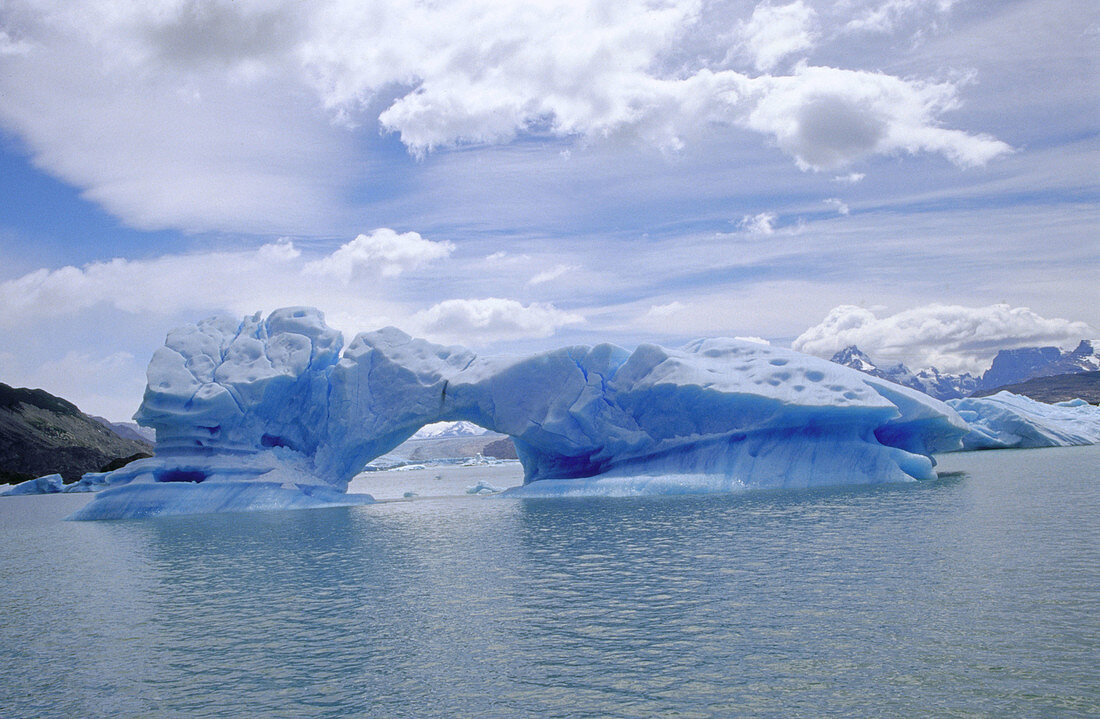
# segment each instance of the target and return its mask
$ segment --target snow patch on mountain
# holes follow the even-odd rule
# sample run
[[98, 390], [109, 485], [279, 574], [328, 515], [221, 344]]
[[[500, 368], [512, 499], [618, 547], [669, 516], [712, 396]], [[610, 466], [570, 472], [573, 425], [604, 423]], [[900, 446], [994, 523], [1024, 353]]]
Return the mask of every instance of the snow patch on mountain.
[[977, 391], [991, 390], [1035, 378], [1100, 370], [1100, 357], [1095, 352], [1093, 342], [1083, 339], [1073, 351], [1064, 351], [1056, 347], [1035, 347], [999, 350], [990, 367], [980, 378], [967, 373], [956, 375], [944, 373], [934, 367], [925, 368], [915, 373], [903, 364], [880, 366], [869, 356], [854, 345], [837, 352], [830, 361], [922, 392], [941, 400], [955, 399], [968, 396]]

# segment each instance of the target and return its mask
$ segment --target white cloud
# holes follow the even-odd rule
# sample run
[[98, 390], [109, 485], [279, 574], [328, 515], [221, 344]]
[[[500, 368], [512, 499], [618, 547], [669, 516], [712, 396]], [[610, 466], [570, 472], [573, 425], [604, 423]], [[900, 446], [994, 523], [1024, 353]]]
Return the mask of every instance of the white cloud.
[[[383, 10], [366, 18], [354, 5], [335, 6], [322, 15], [316, 34], [303, 50], [327, 105], [354, 114], [371, 105], [380, 89], [397, 82], [414, 87], [383, 110], [378, 119], [416, 154], [465, 143], [502, 143], [524, 132], [596, 139], [625, 133], [664, 150], [678, 150], [704, 126], [737, 126], [773, 136], [778, 146], [807, 168], [837, 167], [869, 154], [926, 151], [943, 153], [959, 165], [980, 164], [1008, 149], [989, 137], [940, 128], [938, 114], [956, 106], [955, 85], [899, 78], [885, 73], [800, 66], [790, 75], [755, 77], [706, 65], [693, 73], [663, 62], [664, 57], [691, 50], [683, 45], [697, 28], [702, 5], [694, 0], [653, 5], [643, 0], [624, 2], [582, 2], [575, 5], [503, 5], [470, 0], [452, 5]], [[808, 45], [812, 9], [797, 1], [784, 6], [761, 5], [742, 30], [764, 66]]]
[[99, 356], [86, 352], [72, 351], [59, 358], [34, 364], [22, 363], [13, 355], [0, 355], [4, 368], [3, 381], [11, 385], [42, 389], [71, 401], [78, 397], [77, 405], [84, 412], [105, 417], [113, 421], [128, 421], [136, 410], [145, 385], [144, 376], [145, 365], [128, 352], [115, 352], [105, 356]]
[[526, 284], [531, 286], [549, 282], [577, 269], [579, 269], [577, 265], [558, 264], [531, 277]]
[[[235, 2], [118, 3], [107, 0], [8, 0], [2, 12], [0, 125], [23, 139], [35, 163], [136, 227], [305, 234], [347, 212], [349, 187], [383, 181], [361, 157], [378, 125], [397, 135], [413, 155], [470, 143], [508, 143], [520, 134], [597, 141], [624, 138], [672, 153], [695, 141], [743, 128], [762, 133], [805, 168], [834, 168], [872, 154], [939, 152], [960, 166], [981, 164], [1009, 149], [991, 137], [942, 127], [941, 115], [957, 106], [956, 85], [873, 72], [801, 65], [788, 75], [745, 75], [697, 52], [699, 44], [721, 44], [722, 28], [706, 26], [703, 0], [583, 0], [573, 3], [517, 3], [471, 0], [437, 3], [330, 0], [307, 4], [262, 0]], [[760, 4], [741, 26], [741, 36], [759, 71], [813, 46], [813, 8], [801, 0], [783, 5]]]
[[850, 209], [848, 205], [838, 198], [827, 198], [824, 202], [831, 207], [832, 207], [841, 215], [847, 215], [850, 213]]
[[290, 238], [283, 237], [278, 239], [275, 243], [271, 243], [261, 246], [257, 252], [258, 256], [262, 260], [273, 262], [288, 262], [298, 258], [302, 253], [296, 248]]
[[428, 263], [449, 256], [455, 249], [453, 243], [446, 241], [437, 242], [424, 239], [416, 232], [397, 233], [389, 228], [381, 228], [368, 235], [361, 234], [330, 255], [306, 265], [305, 270], [312, 273], [333, 275], [347, 284], [356, 273], [364, 270], [379, 273], [385, 277], [393, 277], [407, 270], [419, 268]]
[[791, 344], [794, 349], [827, 358], [846, 346], [855, 345], [879, 362], [903, 362], [915, 370], [930, 366], [952, 373], [964, 371], [979, 373], [987, 369], [995, 353], [1001, 349], [1031, 346], [1073, 346], [1081, 339], [1095, 336], [1096, 330], [1085, 323], [1057, 318], [1044, 318], [1027, 308], [1000, 304], [983, 307], [930, 304], [880, 318], [871, 310], [849, 305], [838, 306], [831, 310], [821, 323], [806, 330]]
[[816, 13], [812, 8], [799, 0], [786, 5], [773, 5], [767, 2], [759, 4], [754, 10], [750, 19], [739, 24], [738, 33], [757, 70], [771, 71], [787, 56], [812, 48], [814, 43], [812, 26]]
[[892, 33], [902, 22], [923, 19], [927, 22], [932, 22], [937, 15], [947, 13], [955, 3], [955, 0], [876, 0], [868, 6], [860, 9], [857, 15], [846, 23], [844, 30], [857, 32]]
[[[115, 259], [51, 270], [43, 268], [0, 284], [0, 326], [30, 326], [102, 305], [126, 312], [169, 316], [181, 312], [228, 310], [240, 314], [287, 305], [314, 304], [346, 319], [338, 328], [359, 331], [393, 315], [395, 308], [384, 280], [448, 256], [454, 248], [450, 241], [432, 242], [413, 232], [399, 234], [386, 227], [358, 237], [330, 254], [310, 259], [286, 239], [252, 250], [172, 255], [137, 260]], [[317, 281], [327, 276], [340, 281]]]
[[305, 93], [280, 49], [290, 47], [292, 39], [271, 40], [288, 21], [264, 21], [278, 11], [262, 8], [271, 3], [114, 3], [107, 0], [14, 0], [3, 4], [0, 21], [34, 50], [17, 54], [0, 54], [0, 125], [21, 137], [37, 166], [82, 190], [83, 195], [137, 228], [268, 232], [305, 232], [337, 214], [341, 201], [338, 191], [354, 177], [351, 167], [341, 160], [348, 139], [334, 132], [327, 118], [316, 112], [316, 100]]
[[1008, 145], [987, 135], [975, 135], [939, 127], [935, 118], [941, 113], [959, 106], [955, 84], [906, 80], [882, 73], [799, 65], [791, 75], [779, 77], [765, 76], [752, 81], [751, 86], [760, 99], [748, 110], [746, 122], [748, 127], [773, 136], [779, 148], [793, 157], [801, 168], [821, 170], [839, 167], [871, 154], [934, 152], [942, 154], [958, 166], [969, 167], [981, 165], [1011, 150]]
[[664, 320], [681, 312], [687, 308], [687, 305], [679, 301], [673, 301], [665, 304], [651, 306], [644, 316], [643, 320]]
[[774, 234], [775, 230], [774, 224], [777, 218], [775, 213], [767, 212], [763, 212], [755, 215], [745, 215], [738, 225], [746, 232], [753, 235], [766, 236]]
[[864, 173], [855, 172], [851, 172], [843, 175], [834, 176], [833, 181], [845, 184], [853, 185], [858, 183], [864, 179], [865, 175]]
[[564, 326], [584, 322], [582, 315], [559, 310], [551, 304], [535, 303], [524, 305], [515, 300], [496, 298], [478, 299], [455, 299], [443, 301], [415, 315], [412, 319], [419, 332], [430, 337], [466, 343], [484, 342], [529, 337], [533, 338], [548, 337]]

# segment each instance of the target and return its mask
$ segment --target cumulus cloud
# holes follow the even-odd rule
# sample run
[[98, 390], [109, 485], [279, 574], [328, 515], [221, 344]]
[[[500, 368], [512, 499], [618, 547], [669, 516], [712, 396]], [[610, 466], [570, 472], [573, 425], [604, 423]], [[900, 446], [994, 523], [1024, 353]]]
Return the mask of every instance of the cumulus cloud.
[[[959, 165], [980, 164], [1007, 150], [1007, 146], [989, 137], [939, 127], [939, 114], [958, 105], [954, 84], [905, 79], [882, 73], [800, 65], [789, 75], [748, 75], [707, 65], [691, 73], [665, 59], [685, 50], [689, 31], [696, 32], [702, 6], [697, 0], [653, 4], [645, 0], [531, 6], [470, 1], [439, 6], [383, 9], [367, 16], [354, 4], [334, 6], [321, 16], [315, 35], [302, 51], [327, 106], [354, 114], [372, 103], [382, 88], [398, 83], [415, 88], [399, 96], [378, 116], [417, 155], [458, 144], [507, 142], [522, 132], [594, 139], [626, 133], [665, 150], [676, 150], [703, 125], [742, 127], [766, 134], [805, 168], [834, 168], [870, 154], [926, 151], [943, 153]], [[739, 33], [760, 65], [772, 67], [784, 57], [810, 45], [813, 10], [800, 1], [782, 6], [760, 5]]]
[[413, 232], [399, 234], [386, 227], [358, 237], [329, 254], [308, 257], [287, 238], [250, 250], [171, 255], [136, 260], [116, 259], [50, 270], [43, 268], [0, 284], [0, 326], [26, 326], [102, 305], [130, 313], [169, 315], [182, 311], [208, 311], [227, 310], [242, 314], [285, 305], [312, 304], [335, 310], [335, 317], [347, 316], [352, 330], [364, 330], [363, 322], [394, 312], [381, 281], [449, 256], [454, 247], [449, 241], [432, 242]]
[[777, 214], [769, 212], [764, 212], [754, 215], [745, 215], [740, 222], [739, 225], [744, 231], [752, 235], [765, 236], [771, 235], [775, 233], [775, 228], [774, 224], [777, 219]]
[[810, 49], [814, 43], [812, 25], [816, 12], [800, 0], [786, 5], [773, 5], [769, 3], [762, 3], [755, 8], [750, 19], [739, 24], [738, 33], [757, 70], [770, 71], [789, 55]]
[[914, 369], [932, 366], [951, 373], [966, 371], [979, 373], [987, 369], [995, 353], [1001, 349], [1031, 346], [1074, 346], [1080, 339], [1096, 336], [1096, 330], [1082, 322], [1056, 318], [1045, 318], [1027, 308], [999, 304], [983, 307], [931, 304], [879, 318], [873, 311], [855, 306], [845, 305], [833, 308], [821, 323], [806, 330], [792, 344], [792, 349], [828, 358], [848, 345], [855, 345], [879, 362], [902, 362]]
[[516, 300], [496, 298], [478, 299], [454, 299], [443, 301], [415, 315], [412, 320], [420, 332], [428, 336], [449, 341], [469, 341], [473, 338], [487, 341], [508, 339], [550, 337], [561, 327], [571, 324], [581, 323], [585, 320], [581, 315], [560, 310], [551, 304], [543, 303], [522, 304]]
[[[0, 126], [21, 138], [37, 166], [82, 190], [82, 194], [133, 226], [145, 229], [178, 228], [199, 231], [303, 232], [334, 215], [341, 205], [340, 190], [354, 178], [352, 168], [338, 160], [348, 150], [347, 139], [334, 132], [328, 119], [316, 111], [316, 100], [303, 90], [283, 49], [293, 44], [289, 38], [264, 50], [256, 44], [277, 34], [272, 24], [292, 25], [292, 19], [267, 22], [259, 16], [291, 12], [291, 5], [251, 2], [114, 3], [107, 0], [13, 0], [0, 6], [0, 21], [9, 37], [17, 36], [27, 52], [0, 54]], [[238, 46], [239, 32], [252, 39]]]
[[399, 234], [390, 228], [381, 228], [368, 235], [361, 234], [330, 255], [305, 265], [306, 272], [332, 275], [346, 283], [359, 271], [377, 272], [386, 277], [396, 276], [407, 270], [418, 268], [430, 262], [447, 257], [454, 251], [454, 244], [448, 241], [437, 242], [424, 239], [416, 231]]
[[[929, 152], [942, 154], [960, 166], [981, 164], [1009, 149], [992, 137], [941, 127], [941, 114], [958, 106], [957, 85], [866, 71], [798, 65], [788, 74], [745, 75], [703, 55], [685, 64], [701, 40], [719, 45], [723, 30], [705, 25], [703, 0], [584, 0], [574, 3], [518, 3], [471, 0], [443, 2], [325, 0], [308, 4], [262, 0], [118, 4], [107, 0], [8, 0], [0, 11], [0, 124], [24, 140], [37, 165], [83, 190], [86, 196], [139, 228], [302, 232], [346, 206], [346, 189], [362, 179], [350, 157], [359, 156], [378, 127], [396, 134], [414, 155], [470, 143], [506, 143], [521, 135], [597, 140], [623, 137], [673, 153], [706, 133], [746, 130], [762, 133], [805, 168], [829, 170], [873, 154]], [[759, 72], [772, 73], [784, 60], [813, 47], [815, 10], [799, 0], [788, 4], [759, 4], [734, 32]], [[883, 17], [896, 15], [903, 4], [896, 0], [876, 8]]]
[[844, 202], [838, 198], [828, 198], [823, 202], [833, 208], [841, 215], [847, 215], [851, 212], [849, 206]]
[[842, 175], [834, 176], [833, 181], [845, 184], [853, 185], [858, 183], [864, 179], [865, 175], [864, 173], [855, 172], [851, 172]]
[[939, 113], [958, 107], [957, 87], [949, 82], [929, 82], [903, 79], [883, 73], [800, 65], [790, 76], [763, 76], [752, 81], [751, 86], [759, 98], [747, 113], [746, 123], [748, 127], [773, 136], [779, 148], [793, 157], [801, 168], [819, 170], [837, 168], [870, 154], [934, 152], [942, 154], [961, 167], [979, 166], [1012, 149], [1006, 144], [985, 134], [972, 134], [940, 127], [935, 121]]

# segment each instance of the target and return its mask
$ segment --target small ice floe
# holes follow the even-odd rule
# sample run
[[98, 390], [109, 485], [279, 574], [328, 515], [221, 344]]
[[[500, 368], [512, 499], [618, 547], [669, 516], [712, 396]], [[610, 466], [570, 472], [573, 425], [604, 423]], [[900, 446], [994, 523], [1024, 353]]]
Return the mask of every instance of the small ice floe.
[[441, 481], [443, 478], [442, 474], [437, 474], [432, 478], [437, 481]]
[[467, 487], [464, 491], [468, 494], [494, 494], [503, 491], [501, 488], [498, 488], [483, 480], [481, 480], [475, 485]]
[[11, 496], [41, 494], [58, 493], [64, 491], [64, 480], [60, 474], [51, 474], [22, 482], [2, 493], [0, 496]]
[[415, 498], [419, 496], [417, 492], [411, 491], [408, 491], [404, 492], [403, 497], [407, 499]]

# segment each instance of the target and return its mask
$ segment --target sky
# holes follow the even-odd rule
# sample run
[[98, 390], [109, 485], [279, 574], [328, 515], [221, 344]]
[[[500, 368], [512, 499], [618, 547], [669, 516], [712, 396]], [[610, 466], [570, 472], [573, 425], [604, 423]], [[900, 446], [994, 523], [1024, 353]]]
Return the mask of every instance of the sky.
[[532, 352], [576, 343], [681, 344], [700, 336], [754, 337], [826, 357], [852, 343], [877, 359], [954, 372], [984, 370], [999, 348], [1051, 344], [1069, 348], [1100, 335], [1100, 5], [1067, 0], [874, 0], [739, 2], [692, 0], [577, 0], [570, 2], [287, 0], [0, 0], [0, 382], [46, 389], [111, 420], [127, 420], [140, 403], [147, 361], [170, 328], [222, 312], [240, 316], [292, 305], [316, 305], [345, 337], [384, 326], [485, 352]]

